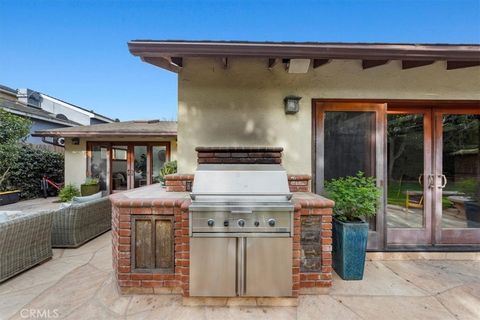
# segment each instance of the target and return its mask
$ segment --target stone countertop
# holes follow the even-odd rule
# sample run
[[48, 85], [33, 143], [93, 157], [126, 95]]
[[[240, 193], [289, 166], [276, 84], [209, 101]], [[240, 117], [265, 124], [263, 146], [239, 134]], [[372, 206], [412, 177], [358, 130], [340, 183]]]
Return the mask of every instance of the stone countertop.
[[[118, 206], [125, 206], [132, 205], [134, 201], [136, 206], [137, 205], [142, 202], [142, 206], [148, 206], [153, 204], [152, 201], [158, 201], [163, 202], [167, 201], [175, 203], [180, 202], [184, 202], [190, 200], [189, 192], [167, 192], [166, 189], [159, 184], [151, 185], [123, 192], [110, 195], [110, 199]], [[299, 204], [303, 207], [312, 207], [331, 208], [334, 206], [334, 202], [322, 196], [309, 192], [294, 192], [292, 200], [295, 204]]]

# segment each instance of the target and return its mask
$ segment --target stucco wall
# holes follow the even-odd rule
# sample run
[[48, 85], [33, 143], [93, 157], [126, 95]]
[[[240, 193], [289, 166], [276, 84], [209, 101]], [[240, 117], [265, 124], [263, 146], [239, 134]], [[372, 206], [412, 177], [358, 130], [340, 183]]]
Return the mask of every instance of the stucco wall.
[[[190, 58], [184, 60], [184, 67], [178, 78], [179, 111], [178, 116], [178, 147], [179, 173], [193, 173], [196, 167], [196, 154], [194, 150], [196, 146], [284, 146], [283, 164], [290, 174], [311, 173], [311, 103], [313, 98], [403, 99], [471, 99], [480, 100], [480, 67], [445, 71], [445, 62], [437, 62], [432, 65], [414, 69], [402, 70], [400, 61], [392, 61], [386, 65], [366, 70], [362, 70], [361, 61], [337, 60], [304, 74], [288, 74], [284, 69], [284, 65], [279, 63], [271, 70], [267, 70], [267, 59], [229, 59], [229, 68], [224, 70], [219, 59]], [[286, 95], [301, 95], [300, 112], [294, 115], [284, 115], [283, 100]]]
[[171, 146], [171, 160], [177, 160], [177, 143], [175, 139], [136, 138], [135, 140], [125, 138], [111, 137], [107, 137], [100, 139], [93, 139], [91, 138], [87, 139], [81, 138], [79, 145], [72, 145], [72, 138], [67, 138], [65, 144], [65, 182], [74, 184], [78, 186], [84, 182], [86, 177], [87, 162], [86, 155], [86, 149], [87, 141], [114, 141], [137, 142], [146, 141], [150, 142], [159, 141], [169, 141]]

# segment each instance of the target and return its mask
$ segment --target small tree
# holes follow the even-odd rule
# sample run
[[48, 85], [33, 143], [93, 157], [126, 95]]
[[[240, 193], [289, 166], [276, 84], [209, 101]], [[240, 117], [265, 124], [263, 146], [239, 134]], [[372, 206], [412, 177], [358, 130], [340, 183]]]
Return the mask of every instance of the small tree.
[[24, 142], [30, 131], [31, 123], [29, 119], [14, 115], [0, 108], [0, 190], [4, 190], [8, 187], [4, 185], [10, 173], [12, 167], [18, 159], [20, 147], [20, 142]]

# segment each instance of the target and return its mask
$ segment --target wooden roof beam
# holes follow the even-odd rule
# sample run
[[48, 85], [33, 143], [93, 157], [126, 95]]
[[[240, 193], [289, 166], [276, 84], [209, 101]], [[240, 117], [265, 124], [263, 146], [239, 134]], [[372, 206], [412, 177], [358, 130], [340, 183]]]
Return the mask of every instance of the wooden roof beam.
[[480, 61], [447, 61], [447, 70], [451, 70], [463, 68], [467, 68], [471, 67], [480, 66]]
[[162, 57], [141, 57], [142, 61], [146, 62], [164, 69], [177, 73], [179, 72], [181, 68], [177, 65], [172, 63], [169, 59]]
[[223, 57], [225, 58], [222, 58], [222, 65], [223, 69], [227, 69], [228, 67], [229, 62], [227, 57]]
[[363, 69], [367, 69], [383, 65], [387, 64], [390, 60], [362, 60], [362, 65]]
[[272, 69], [277, 63], [278, 62], [277, 59], [273, 58], [269, 58], [268, 61], [268, 69]]
[[170, 59], [171, 63], [175, 64], [176, 65], [181, 68], [183, 67], [183, 58], [181, 57], [171, 57]]
[[332, 60], [328, 59], [313, 59], [313, 68], [315, 69], [323, 65], [327, 64]]
[[427, 60], [423, 61], [419, 60], [402, 60], [402, 68], [403, 70], [408, 69], [410, 69], [424, 66], [433, 64], [436, 61], [434, 60]]

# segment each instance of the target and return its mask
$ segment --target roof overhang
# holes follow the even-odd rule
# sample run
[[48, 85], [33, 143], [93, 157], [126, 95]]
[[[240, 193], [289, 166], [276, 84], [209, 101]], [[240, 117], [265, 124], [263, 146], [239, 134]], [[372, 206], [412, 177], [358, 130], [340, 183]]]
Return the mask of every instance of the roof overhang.
[[114, 137], [130, 137], [134, 138], [143, 137], [152, 137], [169, 138], [173, 138], [177, 136], [177, 132], [164, 132], [160, 133], [146, 132], [122, 132], [114, 131], [110, 132], [106, 131], [99, 132], [91, 131], [87, 132], [83, 131], [65, 131], [57, 130], [53, 131], [43, 130], [41, 131], [37, 131], [30, 135], [37, 137], [87, 137], [91, 138]]
[[183, 66], [182, 58], [195, 57], [202, 57], [221, 58], [226, 68], [230, 57], [261, 58], [269, 59], [268, 67], [274, 65], [276, 59], [312, 59], [314, 68], [318, 67], [333, 59], [345, 59], [362, 60], [364, 69], [380, 66], [391, 60], [402, 60], [402, 69], [407, 69], [426, 65], [438, 61], [447, 61], [447, 69], [455, 69], [476, 66], [480, 65], [480, 45], [474, 44], [457, 45], [447, 44], [394, 44], [358, 43], [272, 42], [246, 42], [224, 41], [171, 41], [136, 40], [128, 42], [129, 51], [135, 56], [139, 56], [143, 61], [174, 72], [179, 72]]

